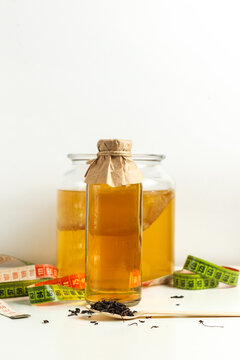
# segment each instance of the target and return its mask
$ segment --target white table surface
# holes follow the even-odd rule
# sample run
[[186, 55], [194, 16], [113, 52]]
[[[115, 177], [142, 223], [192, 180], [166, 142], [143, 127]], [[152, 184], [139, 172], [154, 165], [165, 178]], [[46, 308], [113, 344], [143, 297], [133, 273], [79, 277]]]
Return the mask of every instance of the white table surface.
[[[0, 315], [0, 354], [3, 359], [93, 359], [99, 360], [116, 359], [165, 359], [207, 359], [228, 359], [230, 355], [239, 358], [240, 354], [240, 318], [179, 318], [149, 319], [142, 323], [137, 320], [138, 326], [129, 324], [136, 321], [127, 321], [109, 320], [98, 315], [93, 315], [92, 320], [100, 319], [98, 325], [91, 324], [87, 315], [68, 317], [68, 310], [77, 307], [81, 307], [79, 303], [58, 304], [42, 306], [31, 306], [27, 298], [7, 300], [15, 310], [31, 314], [31, 318], [12, 320]], [[216, 311], [240, 311], [240, 286], [235, 288], [194, 291], [181, 290], [166, 286], [158, 286], [143, 289], [143, 299], [137, 308], [142, 309], [183, 311], [187, 310]], [[205, 324], [225, 326], [224, 328], [206, 327], [199, 323], [199, 319], [203, 319]], [[174, 295], [184, 295], [184, 299], [170, 299]], [[41, 322], [46, 319], [50, 321], [46, 325]], [[157, 328], [150, 329], [154, 325], [160, 326]]]

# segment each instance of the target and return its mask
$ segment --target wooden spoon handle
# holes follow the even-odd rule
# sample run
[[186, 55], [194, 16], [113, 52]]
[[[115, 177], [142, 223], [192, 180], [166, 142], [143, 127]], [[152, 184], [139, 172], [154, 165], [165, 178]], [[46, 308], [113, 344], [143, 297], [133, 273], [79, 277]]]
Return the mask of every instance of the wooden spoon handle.
[[153, 313], [140, 311], [140, 312], [137, 313], [138, 317], [183, 317], [240, 317], [240, 313], [235, 312], [217, 313], [212, 313], [196, 312], [198, 313], [190, 312], [180, 312], [158, 313]]

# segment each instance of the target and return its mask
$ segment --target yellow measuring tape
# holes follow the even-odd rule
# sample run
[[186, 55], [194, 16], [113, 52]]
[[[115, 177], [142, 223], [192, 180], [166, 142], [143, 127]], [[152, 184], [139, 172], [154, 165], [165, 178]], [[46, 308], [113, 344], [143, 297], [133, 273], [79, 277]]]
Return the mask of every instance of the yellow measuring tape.
[[40, 304], [48, 302], [64, 301], [73, 300], [83, 300], [85, 297], [85, 273], [77, 274], [72, 275], [45, 281], [29, 286], [27, 290], [30, 302], [34, 305], [36, 304]]

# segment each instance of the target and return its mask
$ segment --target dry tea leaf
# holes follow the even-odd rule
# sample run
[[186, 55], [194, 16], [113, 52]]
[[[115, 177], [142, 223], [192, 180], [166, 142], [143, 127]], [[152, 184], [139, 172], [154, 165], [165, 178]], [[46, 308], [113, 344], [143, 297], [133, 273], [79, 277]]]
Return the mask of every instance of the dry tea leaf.
[[117, 314], [123, 316], [134, 316], [134, 313], [136, 313], [136, 311], [133, 311], [124, 304], [116, 301], [110, 301], [102, 300], [104, 301], [99, 301], [91, 305], [91, 309], [96, 310], [102, 312], [107, 312], [113, 314]]

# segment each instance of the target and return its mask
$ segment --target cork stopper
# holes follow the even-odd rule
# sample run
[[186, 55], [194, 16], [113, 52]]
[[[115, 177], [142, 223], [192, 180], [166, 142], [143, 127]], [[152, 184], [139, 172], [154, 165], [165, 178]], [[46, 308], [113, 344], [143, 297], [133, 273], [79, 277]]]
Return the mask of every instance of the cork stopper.
[[112, 139], [102, 139], [98, 141], [97, 146], [99, 151], [97, 155], [97, 158], [89, 162], [90, 165], [85, 175], [85, 182], [88, 184], [107, 184], [113, 187], [134, 184], [143, 182], [143, 175], [140, 171], [135, 163], [132, 159], [132, 155], [131, 151], [132, 147], [132, 140]]

